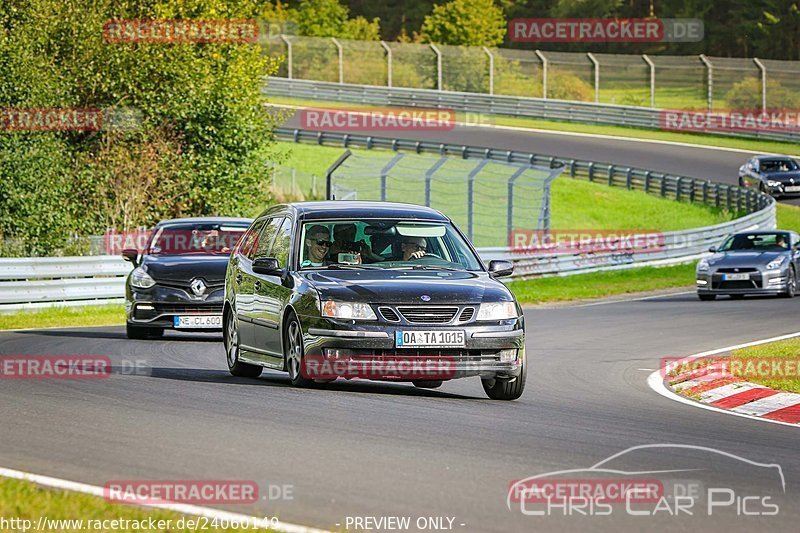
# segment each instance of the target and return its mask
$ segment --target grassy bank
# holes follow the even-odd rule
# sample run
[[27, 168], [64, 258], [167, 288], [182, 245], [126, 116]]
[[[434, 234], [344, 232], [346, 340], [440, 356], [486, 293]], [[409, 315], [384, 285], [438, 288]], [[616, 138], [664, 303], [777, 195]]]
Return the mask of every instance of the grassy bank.
[[46, 308], [40, 310], [22, 311], [11, 314], [0, 314], [0, 330], [54, 327], [81, 327], [119, 325], [125, 325], [124, 308], [122, 304], [113, 305], [102, 305]]
[[[78, 493], [43, 488], [31, 482], [4, 478], [0, 478], [0, 517], [7, 521], [20, 520], [3, 525], [3, 531], [24, 531], [23, 526], [30, 530], [74, 533], [89, 531], [139, 532], [146, 531], [187, 532], [205, 529], [213, 531], [238, 531], [241, 529], [216, 528], [211, 526], [211, 519], [200, 518], [192, 516], [184, 517], [177, 513], [160, 510], [151, 510], [125, 505], [111, 503], [99, 497]], [[150, 527], [151, 523], [157, 527]]]
[[[731, 358], [744, 362], [743, 368], [747, 368], [747, 361], [755, 363], [764, 359], [772, 358], [796, 361], [800, 360], [800, 337], [736, 350], [731, 354]], [[748, 375], [743, 377], [749, 382], [760, 384], [778, 390], [800, 393], [800, 377], [777, 377], [773, 378], [761, 377], [752, 377]], [[794, 364], [795, 368], [799, 365]]]

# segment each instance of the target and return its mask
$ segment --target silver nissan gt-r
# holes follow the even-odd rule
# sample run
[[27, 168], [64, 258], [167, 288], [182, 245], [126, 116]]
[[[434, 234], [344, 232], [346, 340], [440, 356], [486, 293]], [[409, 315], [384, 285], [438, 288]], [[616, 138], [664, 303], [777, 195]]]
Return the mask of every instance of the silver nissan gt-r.
[[736, 233], [727, 237], [721, 246], [709, 248], [714, 255], [699, 261], [696, 270], [696, 283], [699, 300], [713, 300], [718, 295], [728, 295], [734, 298], [740, 298], [746, 295], [777, 295], [790, 298], [794, 296], [797, 286], [797, 273], [800, 268], [800, 237], [796, 232], [785, 230], [771, 230]]

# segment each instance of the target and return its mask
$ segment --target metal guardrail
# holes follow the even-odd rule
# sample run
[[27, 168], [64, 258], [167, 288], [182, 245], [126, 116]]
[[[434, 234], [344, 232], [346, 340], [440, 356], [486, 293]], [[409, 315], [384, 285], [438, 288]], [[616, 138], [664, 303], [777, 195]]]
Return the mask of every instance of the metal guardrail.
[[[464, 112], [592, 124], [623, 126], [656, 130], [662, 130], [662, 110], [630, 106], [475, 93], [348, 84], [269, 77], [265, 89], [267, 95], [307, 99], [387, 106], [434, 108], [444, 108]], [[800, 131], [757, 131], [725, 132], [713, 131], [706, 134], [785, 141], [800, 141]]]
[[566, 274], [691, 261], [706, 252], [709, 246], [717, 244], [730, 233], [749, 228], [775, 228], [775, 199], [754, 190], [705, 180], [654, 172], [649, 170], [598, 162], [563, 158], [539, 154], [490, 148], [330, 132], [320, 132], [278, 127], [276, 134], [279, 139], [352, 148], [402, 150], [462, 157], [521, 162], [553, 168], [565, 166], [564, 176], [640, 191], [679, 201], [697, 202], [732, 211], [745, 211], [748, 215], [714, 226], [664, 233], [657, 249], [615, 253], [523, 254], [508, 248], [482, 248], [478, 250], [484, 260], [509, 259], [515, 263], [514, 277], [518, 278], [542, 275]]
[[22, 258], [0, 258], [0, 312], [31, 308], [45, 307], [53, 305], [85, 305], [113, 303], [123, 299], [125, 278], [133, 266], [117, 256], [85, 256], [80, 257]]

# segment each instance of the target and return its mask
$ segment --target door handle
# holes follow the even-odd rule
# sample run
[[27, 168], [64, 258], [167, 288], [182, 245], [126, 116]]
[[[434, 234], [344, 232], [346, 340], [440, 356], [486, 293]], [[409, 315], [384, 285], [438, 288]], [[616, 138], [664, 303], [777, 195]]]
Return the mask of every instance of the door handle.
[[254, 287], [257, 291], [261, 289], [261, 282], [258, 280], [257, 279], [254, 283]]

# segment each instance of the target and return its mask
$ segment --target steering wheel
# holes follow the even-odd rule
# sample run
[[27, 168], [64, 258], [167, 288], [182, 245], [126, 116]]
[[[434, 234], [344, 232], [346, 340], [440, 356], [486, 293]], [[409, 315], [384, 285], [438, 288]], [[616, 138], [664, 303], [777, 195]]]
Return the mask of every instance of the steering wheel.
[[444, 259], [435, 253], [427, 252], [421, 257], [432, 257], [442, 260]]

